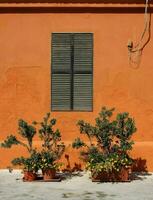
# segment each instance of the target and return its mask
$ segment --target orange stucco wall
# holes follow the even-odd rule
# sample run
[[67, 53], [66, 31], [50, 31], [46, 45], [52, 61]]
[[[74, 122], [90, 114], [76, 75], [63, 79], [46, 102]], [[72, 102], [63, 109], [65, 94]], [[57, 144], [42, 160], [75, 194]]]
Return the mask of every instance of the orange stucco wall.
[[[80, 118], [90, 122], [93, 122], [102, 106], [115, 107], [117, 112], [128, 111], [135, 119], [138, 130], [134, 137], [135, 143], [133, 154], [135, 158], [141, 157], [147, 161], [148, 170], [153, 171], [153, 94], [153, 49], [152, 36], [149, 43], [143, 51], [141, 66], [137, 69], [132, 69], [128, 63], [128, 54], [126, 45], [129, 38], [136, 41], [140, 36], [143, 29], [143, 14], [137, 13], [79, 13], [40, 13], [28, 14], [0, 14], [0, 140], [2, 141], [8, 134], [17, 132], [17, 122], [20, 117], [30, 122], [34, 120], [40, 120], [46, 112], [50, 111], [50, 101], [51, 103], [50, 88], [51, 38], [51, 32], [92, 32], [94, 35], [94, 106], [93, 112], [53, 112], [52, 116], [58, 119], [57, 124], [62, 133], [64, 141], [68, 144], [80, 134], [75, 124]], [[0, 149], [0, 169], [8, 166], [12, 157], [24, 153], [24, 150], [18, 147], [11, 150]], [[71, 161], [75, 161], [76, 156], [76, 152], [68, 149]], [[35, 138], [36, 145], [39, 145], [39, 140]], [[153, 33], [153, 26], [151, 26], [152, 31]]]

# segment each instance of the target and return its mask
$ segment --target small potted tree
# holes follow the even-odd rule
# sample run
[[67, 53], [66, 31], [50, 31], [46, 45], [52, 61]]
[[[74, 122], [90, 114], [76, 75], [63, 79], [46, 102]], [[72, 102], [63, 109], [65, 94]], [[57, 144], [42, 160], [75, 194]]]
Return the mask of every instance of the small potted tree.
[[47, 180], [54, 179], [56, 174], [56, 170], [58, 169], [61, 164], [62, 163], [56, 162], [60, 159], [64, 152], [65, 148], [65, 144], [62, 142], [61, 141], [61, 135], [59, 129], [55, 129], [54, 131], [54, 127], [56, 123], [56, 119], [51, 119], [50, 117], [50, 113], [47, 113], [42, 122], [35, 122], [33, 123], [40, 126], [39, 131], [39, 135], [42, 142], [41, 159], [40, 166], [42, 170], [44, 180]]
[[41, 156], [39, 153], [34, 150], [31, 154], [30, 157], [25, 158], [25, 157], [22, 156], [14, 159], [12, 160], [12, 164], [15, 166], [19, 166], [23, 168], [24, 175], [23, 180], [26, 181], [33, 181], [37, 179], [37, 173], [40, 168], [40, 164]]
[[[10, 148], [15, 145], [20, 145], [27, 149], [27, 151], [29, 155], [29, 157], [27, 158], [22, 157], [16, 158], [12, 160], [12, 164], [14, 165], [25, 166], [23, 167], [24, 171], [24, 179], [28, 181], [29, 180], [36, 179], [36, 168], [38, 168], [34, 165], [37, 165], [37, 158], [36, 160], [37, 155], [36, 151], [33, 147], [33, 139], [36, 133], [36, 130], [34, 126], [29, 124], [25, 121], [21, 119], [18, 122], [18, 132], [21, 137], [25, 139], [26, 139], [26, 141], [25, 143], [19, 140], [16, 136], [12, 135], [7, 136], [6, 141], [5, 139], [3, 143], [1, 143], [1, 147], [6, 148]], [[31, 178], [28, 178], [29, 177]]]
[[129, 114], [125, 112], [117, 114], [116, 119], [112, 121], [112, 117], [114, 109], [108, 109], [104, 106], [98, 116], [95, 120], [95, 124], [94, 126], [81, 120], [77, 124], [80, 129], [80, 133], [86, 135], [89, 141], [88, 143], [83, 141], [79, 138], [76, 138], [72, 144], [72, 147], [77, 149], [81, 148], [80, 155], [82, 159], [86, 162], [86, 166], [91, 172], [92, 176], [92, 180], [97, 181], [97, 180], [102, 181], [126, 181], [129, 179], [128, 172], [129, 167], [132, 165], [132, 159], [129, 154], [129, 151], [132, 150], [133, 141], [131, 141], [131, 136], [136, 130], [135, 123], [133, 119], [129, 117]]

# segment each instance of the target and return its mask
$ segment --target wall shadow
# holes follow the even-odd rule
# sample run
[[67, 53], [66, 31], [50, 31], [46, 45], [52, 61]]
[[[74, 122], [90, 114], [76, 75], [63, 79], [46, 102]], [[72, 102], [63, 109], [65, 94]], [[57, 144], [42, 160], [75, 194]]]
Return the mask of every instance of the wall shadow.
[[131, 181], [137, 180], [141, 180], [142, 181], [148, 178], [147, 177], [147, 176], [151, 176], [152, 174], [148, 172], [147, 166], [147, 162], [146, 159], [138, 158], [134, 160], [134, 163], [131, 169], [130, 178]]
[[65, 165], [65, 169], [64, 167], [63, 172], [74, 172], [83, 171], [82, 168], [82, 167], [81, 163], [76, 163], [76, 162], [72, 165], [74, 166], [71, 166], [70, 157], [68, 154], [65, 154], [66, 164]]
[[146, 159], [138, 158], [134, 160], [134, 163], [132, 167], [132, 172], [148, 172], [147, 166], [147, 162]]
[[[137, 6], [139, 7], [0, 7], [0, 13], [9, 13], [7, 14], [16, 13], [25, 13], [29, 14], [34, 13], [118, 13], [122, 14], [131, 13], [144, 13], [144, 9], [145, 8]], [[149, 13], [153, 13], [153, 7], [150, 7], [148, 10]]]

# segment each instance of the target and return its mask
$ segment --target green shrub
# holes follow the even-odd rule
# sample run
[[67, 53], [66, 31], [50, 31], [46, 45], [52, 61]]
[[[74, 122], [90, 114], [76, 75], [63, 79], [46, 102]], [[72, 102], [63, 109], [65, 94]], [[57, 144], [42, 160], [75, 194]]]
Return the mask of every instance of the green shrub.
[[88, 139], [86, 143], [79, 138], [76, 138], [72, 144], [72, 147], [77, 149], [81, 148], [80, 156], [87, 164], [87, 168], [91, 170], [96, 169], [94, 170], [100, 171], [98, 170], [107, 171], [113, 171], [111, 170], [119, 171], [122, 167], [126, 167], [126, 168], [132, 164], [132, 159], [129, 155], [129, 151], [131, 150], [134, 143], [131, 139], [131, 137], [136, 130], [134, 119], [129, 117], [129, 113], [125, 112], [117, 114], [115, 120], [112, 119], [113, 113], [115, 109], [114, 108], [110, 109], [103, 107], [99, 115], [95, 120], [95, 125], [92, 125], [81, 120], [77, 124], [80, 130], [80, 133], [86, 135]]

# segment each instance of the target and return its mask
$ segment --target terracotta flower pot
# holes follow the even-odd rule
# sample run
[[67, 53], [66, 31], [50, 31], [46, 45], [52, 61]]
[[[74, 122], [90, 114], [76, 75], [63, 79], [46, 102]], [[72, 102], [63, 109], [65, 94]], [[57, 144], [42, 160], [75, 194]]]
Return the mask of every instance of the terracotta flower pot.
[[122, 166], [120, 173], [119, 172], [119, 177], [120, 181], [124, 181], [122, 182], [127, 181], [129, 180], [129, 169], [127, 168], [123, 168]]
[[26, 181], [32, 181], [36, 180], [37, 176], [36, 174], [30, 171], [24, 171], [24, 175], [23, 179]]
[[92, 172], [92, 181], [101, 182], [124, 182], [129, 181], [129, 169], [123, 167], [119, 172], [115, 171], [113, 171], [109, 173], [105, 172], [95, 173]]
[[47, 170], [43, 170], [43, 179], [46, 180], [54, 179], [56, 175], [56, 170], [54, 169], [45, 169]]
[[108, 182], [109, 181], [110, 182], [112, 180], [111, 175], [110, 173], [104, 172], [100, 172], [98, 173], [92, 172], [91, 177], [92, 175], [92, 181], [101, 182]]

